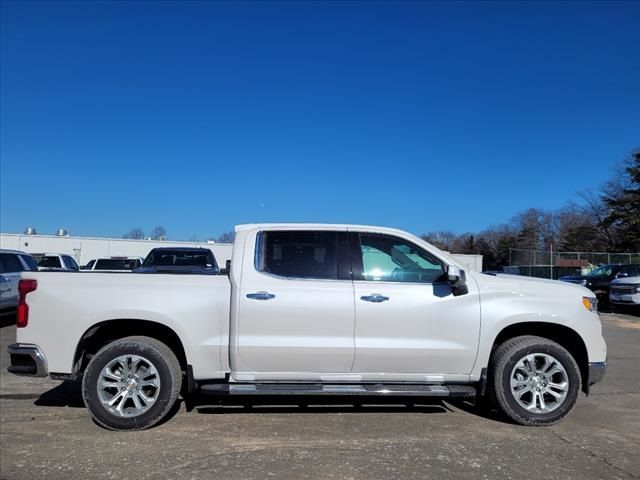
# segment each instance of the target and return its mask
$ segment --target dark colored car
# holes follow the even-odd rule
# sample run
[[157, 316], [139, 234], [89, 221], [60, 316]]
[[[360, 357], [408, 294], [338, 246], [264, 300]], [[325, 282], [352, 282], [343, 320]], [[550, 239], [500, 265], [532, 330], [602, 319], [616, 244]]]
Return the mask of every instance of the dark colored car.
[[211, 250], [204, 248], [196, 248], [182, 247], [178, 248], [170, 247], [162, 247], [160, 248], [155, 248], [148, 254], [141, 267], [133, 271], [136, 273], [166, 273], [189, 274], [219, 274], [219, 269], [216, 260]]
[[634, 277], [640, 275], [640, 265], [621, 265], [603, 265], [593, 270], [586, 275], [564, 276], [558, 279], [562, 281], [583, 285], [593, 291], [601, 302], [607, 303], [608, 299], [611, 281], [618, 278]]

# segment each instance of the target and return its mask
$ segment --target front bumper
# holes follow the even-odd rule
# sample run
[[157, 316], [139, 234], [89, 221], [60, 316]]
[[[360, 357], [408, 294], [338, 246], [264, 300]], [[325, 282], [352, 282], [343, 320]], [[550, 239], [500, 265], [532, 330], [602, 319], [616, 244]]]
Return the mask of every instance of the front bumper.
[[611, 303], [622, 305], [640, 305], [640, 293], [633, 294], [625, 293], [611, 292], [609, 298]]
[[22, 376], [45, 377], [48, 375], [47, 361], [45, 356], [38, 346], [34, 345], [17, 344], [13, 344], [8, 346], [8, 352], [10, 356], [11, 364], [7, 369], [9, 373]]
[[607, 364], [605, 360], [604, 362], [597, 362], [589, 363], [588, 376], [588, 386], [590, 386], [601, 381], [604, 377]]

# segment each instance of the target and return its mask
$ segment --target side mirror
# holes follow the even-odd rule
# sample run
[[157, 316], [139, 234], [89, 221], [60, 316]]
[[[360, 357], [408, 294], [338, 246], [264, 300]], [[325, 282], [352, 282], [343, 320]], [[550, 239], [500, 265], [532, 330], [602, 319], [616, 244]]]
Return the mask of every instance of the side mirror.
[[452, 288], [452, 292], [454, 296], [463, 295], [468, 293], [468, 288], [466, 284], [466, 275], [464, 270], [459, 267], [455, 265], [448, 265], [447, 270], [447, 280], [449, 284]]

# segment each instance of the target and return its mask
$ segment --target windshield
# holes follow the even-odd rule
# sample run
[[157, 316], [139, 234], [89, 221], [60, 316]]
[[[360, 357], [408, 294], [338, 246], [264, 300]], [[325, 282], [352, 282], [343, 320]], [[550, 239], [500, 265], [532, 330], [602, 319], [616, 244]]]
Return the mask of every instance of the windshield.
[[136, 259], [98, 259], [95, 265], [94, 270], [132, 270], [140, 266], [140, 261]]
[[218, 268], [212, 252], [208, 249], [186, 250], [166, 250], [156, 250], [151, 252], [144, 261], [143, 266], [195, 266], [205, 268]]
[[612, 267], [610, 266], [602, 266], [604, 267], [599, 267], [593, 270], [589, 273], [588, 272], [587, 276], [607, 276], [611, 275], [612, 271]]

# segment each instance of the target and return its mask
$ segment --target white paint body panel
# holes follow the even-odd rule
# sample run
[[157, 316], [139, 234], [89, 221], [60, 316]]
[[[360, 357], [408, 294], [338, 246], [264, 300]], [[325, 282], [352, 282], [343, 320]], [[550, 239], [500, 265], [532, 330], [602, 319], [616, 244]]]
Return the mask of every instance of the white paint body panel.
[[[50, 372], [71, 373], [74, 354], [81, 336], [95, 324], [112, 319], [137, 319], [158, 322], [171, 328], [180, 338], [196, 379], [212, 379], [231, 374], [231, 381], [316, 381], [339, 382], [380, 381], [462, 382], [478, 380], [489, 359], [494, 340], [505, 327], [520, 322], [551, 322], [574, 329], [586, 343], [589, 362], [606, 361], [606, 350], [598, 314], [587, 311], [581, 298], [593, 294], [583, 287], [561, 282], [503, 275], [497, 277], [467, 271], [468, 294], [455, 297], [447, 285], [349, 281], [285, 279], [258, 272], [254, 265], [256, 234], [262, 230], [290, 230], [313, 229], [383, 233], [411, 241], [448, 264], [458, 265], [452, 257], [411, 234], [392, 229], [351, 225], [272, 224], [237, 226], [230, 276], [111, 273], [94, 274], [43, 272], [25, 273], [24, 277], [38, 279], [38, 290], [29, 294], [30, 318], [28, 328], [18, 329], [18, 343], [39, 345], [47, 357]], [[362, 302], [359, 297], [375, 293], [390, 297], [386, 303]], [[247, 293], [268, 292], [276, 296], [268, 301], [247, 299]]]

